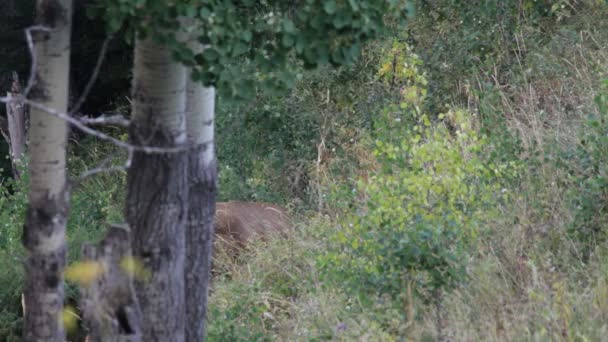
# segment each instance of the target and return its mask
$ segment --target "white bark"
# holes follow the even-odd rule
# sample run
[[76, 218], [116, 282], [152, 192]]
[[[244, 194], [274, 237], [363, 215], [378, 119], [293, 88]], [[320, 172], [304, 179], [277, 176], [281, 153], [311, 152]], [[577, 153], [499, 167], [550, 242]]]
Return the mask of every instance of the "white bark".
[[[30, 184], [28, 196], [28, 206], [23, 234], [23, 242], [27, 252], [25, 268], [25, 279], [24, 300], [25, 304], [24, 341], [52, 341], [63, 342], [65, 333], [60, 320], [64, 296], [63, 271], [66, 261], [65, 233], [68, 207], [68, 194], [66, 188], [66, 149], [68, 128], [65, 121], [49, 115], [40, 109], [32, 108], [30, 119]], [[31, 97], [46, 107], [63, 112], [67, 112], [69, 81], [70, 47], [72, 0], [38, 0], [36, 8], [36, 24], [50, 28], [48, 32], [39, 31], [35, 33], [36, 85], [32, 88]]]
[[187, 127], [188, 141], [195, 145], [205, 144], [207, 147], [201, 156], [204, 167], [208, 167], [215, 159], [214, 132], [215, 104], [215, 99], [216, 93], [214, 87], [205, 87], [199, 82], [193, 82], [190, 76], [188, 79], [187, 92]]
[[[186, 84], [186, 69], [180, 64], [173, 61], [170, 51], [166, 48], [153, 43], [149, 40], [142, 41], [138, 40], [136, 44], [134, 60], [134, 80], [133, 89], [135, 98], [132, 109], [132, 121], [152, 123], [156, 125], [155, 129], [159, 132], [163, 131], [169, 133], [173, 144], [178, 145], [186, 142], [186, 122], [185, 118], [186, 104], [185, 92]], [[153, 139], [151, 137], [141, 137], [144, 141]]]

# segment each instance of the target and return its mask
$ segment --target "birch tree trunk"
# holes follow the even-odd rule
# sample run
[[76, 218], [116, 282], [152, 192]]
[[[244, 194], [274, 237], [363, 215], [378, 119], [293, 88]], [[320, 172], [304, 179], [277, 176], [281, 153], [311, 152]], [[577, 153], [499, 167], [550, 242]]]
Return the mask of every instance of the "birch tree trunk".
[[[65, 121], [33, 108], [31, 112], [30, 145], [30, 184], [28, 196], [28, 203], [22, 240], [26, 250], [24, 296], [24, 320], [23, 335], [25, 341], [52, 341], [62, 342], [66, 339], [61, 318], [64, 297], [63, 272], [66, 261], [66, 224], [69, 205], [69, 196], [66, 184], [66, 149], [68, 128]], [[36, 6], [36, 23], [51, 29], [47, 32], [37, 31], [34, 35], [36, 64], [36, 84], [31, 93], [32, 99], [48, 107], [61, 112], [67, 112], [69, 63], [72, 5], [72, 0], [38, 0]]]
[[186, 308], [187, 321], [186, 336], [188, 342], [204, 341], [205, 335], [207, 302], [209, 285], [214, 231], [215, 202], [217, 189], [217, 173], [214, 140], [214, 127], [215, 91], [213, 87], [206, 88], [199, 82], [194, 82], [189, 76], [187, 88], [187, 129], [189, 142], [196, 147], [188, 151], [188, 185], [189, 189], [188, 212], [188, 221], [186, 232], [186, 295], [188, 300]]
[[[147, 154], [143, 152], [135, 152], [128, 174], [128, 184], [125, 215], [133, 234], [132, 244], [134, 257], [142, 261], [150, 276], [146, 279], [138, 279], [135, 286], [142, 312], [142, 341], [184, 341], [185, 313], [184, 288], [185, 236], [188, 194], [187, 181], [187, 153]], [[185, 144], [187, 139], [185, 128], [186, 78], [185, 68], [172, 60], [169, 50], [147, 39], [135, 41], [132, 121], [129, 133], [132, 144], [161, 147], [173, 147]]]

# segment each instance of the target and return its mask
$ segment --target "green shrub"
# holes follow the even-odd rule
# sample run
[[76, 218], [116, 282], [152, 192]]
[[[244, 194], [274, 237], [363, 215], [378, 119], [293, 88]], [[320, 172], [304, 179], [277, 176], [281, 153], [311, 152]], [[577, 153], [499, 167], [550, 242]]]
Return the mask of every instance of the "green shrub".
[[[252, 200], [285, 203], [296, 200], [302, 209], [316, 207], [319, 172], [317, 161], [321, 145], [322, 163], [320, 173], [325, 172], [329, 164], [336, 166], [334, 175], [352, 172], [349, 156], [344, 148], [359, 140], [362, 131], [368, 130], [372, 124], [371, 115], [386, 98], [386, 87], [378, 82], [375, 69], [367, 67], [369, 63], [376, 63], [382, 43], [373, 43], [363, 49], [363, 59], [353, 65], [335, 69], [324, 68], [314, 71], [303, 71], [293, 90], [279, 96], [261, 93], [254, 101], [246, 106], [227, 104], [218, 108], [217, 119], [217, 151], [219, 163], [219, 200]], [[343, 158], [349, 161], [339, 165], [332, 162]]]
[[560, 157], [566, 161], [562, 164], [567, 167], [569, 177], [568, 181], [571, 185], [568, 196], [571, 204], [574, 217], [569, 229], [570, 236], [581, 244], [580, 249], [583, 259], [587, 260], [590, 254], [594, 252], [595, 246], [605, 243], [608, 237], [606, 220], [608, 211], [608, 81], [605, 81], [604, 91], [596, 96], [597, 111], [589, 115], [588, 119], [581, 129], [580, 142], [574, 148], [564, 151]]
[[456, 0], [439, 0], [435, 1], [418, 1], [417, 15], [409, 24], [410, 40], [414, 42], [416, 50], [421, 54], [428, 72], [430, 98], [427, 104], [430, 113], [435, 115], [443, 111], [445, 103], [466, 104], [469, 89], [479, 82], [478, 74], [487, 74], [495, 77], [495, 81], [502, 83], [512, 70], [517, 70], [521, 67], [520, 60], [525, 57], [527, 42], [530, 36], [534, 36], [533, 40], [541, 40], [556, 27], [557, 22], [572, 15], [576, 8], [594, 1], [544, 0], [524, 0], [520, 1], [486, 0], [461, 1]]
[[22, 177], [18, 182], [11, 178], [3, 180], [0, 184], [0, 268], [3, 272], [0, 272], [0, 340], [13, 341], [20, 341], [22, 320], [20, 312], [21, 304], [21, 294], [23, 274], [22, 268], [24, 255], [21, 240], [21, 235], [27, 202], [27, 191], [25, 191], [27, 182], [27, 174], [23, 166], [22, 171]]
[[[360, 180], [352, 198], [354, 202], [353, 210], [333, 237], [333, 251], [321, 258], [321, 262], [331, 273], [335, 271], [353, 286], [367, 292], [390, 295], [397, 299], [408, 286], [413, 286], [415, 291], [425, 298], [439, 289], [451, 289], [465, 278], [469, 250], [473, 250], [476, 237], [496, 198], [500, 195], [498, 183], [493, 180], [502, 170], [486, 167], [482, 156], [484, 142], [473, 129], [469, 114], [460, 110], [453, 110], [439, 116], [446, 122], [450, 122], [452, 130], [443, 122], [432, 123], [428, 116], [420, 111], [426, 94], [426, 80], [416, 69], [420, 62], [411, 52], [406, 58], [395, 58], [405, 67], [398, 69], [403, 99], [399, 106], [388, 107], [375, 121], [374, 153], [378, 167], [367, 180]], [[408, 53], [407, 48], [400, 53]]]

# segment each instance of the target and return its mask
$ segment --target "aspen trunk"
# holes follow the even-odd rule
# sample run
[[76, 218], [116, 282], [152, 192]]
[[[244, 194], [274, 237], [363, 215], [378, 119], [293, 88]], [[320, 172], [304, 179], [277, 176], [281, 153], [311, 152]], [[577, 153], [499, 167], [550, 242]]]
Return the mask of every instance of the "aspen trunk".
[[[145, 268], [149, 273], [149, 278], [137, 279], [135, 288], [142, 312], [142, 341], [184, 341], [185, 313], [184, 288], [185, 236], [188, 194], [187, 181], [187, 157], [186, 152], [158, 154], [135, 152], [128, 174], [128, 184], [125, 213], [127, 221], [132, 230], [132, 244], [134, 257], [142, 261]], [[132, 120], [130, 131], [130, 139], [133, 144], [161, 147], [174, 147], [186, 144], [185, 118], [185, 95], [186, 77], [185, 68], [172, 60], [169, 50], [148, 40], [137, 40], [135, 45]]]
[[[66, 339], [61, 319], [64, 296], [63, 271], [66, 263], [66, 242], [65, 235], [69, 201], [69, 196], [66, 185], [66, 149], [68, 128], [65, 122], [39, 110], [32, 108], [31, 115], [30, 142], [30, 184], [28, 196], [28, 203], [22, 240], [27, 253], [25, 264], [24, 305], [24, 320], [23, 335], [25, 341], [52, 341], [62, 342]], [[32, 99], [48, 107], [61, 112], [67, 112], [69, 63], [72, 0], [38, 0], [36, 7], [36, 23], [51, 29], [47, 32], [37, 31], [34, 36], [36, 61], [36, 84], [31, 93]]]
[[187, 300], [186, 313], [187, 317], [186, 336], [189, 342], [203, 341], [205, 336], [207, 301], [209, 288], [214, 229], [215, 202], [217, 185], [217, 175], [214, 140], [214, 129], [215, 91], [213, 87], [206, 88], [199, 82], [195, 82], [189, 77], [187, 89], [187, 129], [189, 142], [196, 146], [188, 152], [188, 185], [189, 189], [188, 212], [188, 223], [186, 231], [186, 292]]

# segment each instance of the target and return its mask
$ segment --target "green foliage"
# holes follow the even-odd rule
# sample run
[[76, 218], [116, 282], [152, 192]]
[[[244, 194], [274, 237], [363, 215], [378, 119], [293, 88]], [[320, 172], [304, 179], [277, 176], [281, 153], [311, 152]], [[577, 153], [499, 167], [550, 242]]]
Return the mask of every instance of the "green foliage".
[[477, 81], [474, 76], [481, 72], [498, 77], [498, 82], [505, 81], [502, 77], [519, 67], [518, 61], [526, 55], [526, 36], [533, 34], [539, 39], [545, 39], [544, 34], [553, 30], [558, 20], [568, 16], [578, 7], [584, 6], [584, 1], [552, 0], [531, 0], [519, 1], [485, 0], [464, 1], [452, 0], [441, 0], [437, 1], [418, 1], [417, 16], [409, 27], [410, 38], [423, 58], [429, 74], [429, 91], [432, 95], [428, 104], [431, 113], [435, 114], [443, 111], [445, 103], [463, 103], [467, 95], [466, 90]]
[[520, 174], [519, 169], [525, 166], [525, 160], [521, 159], [524, 149], [521, 139], [517, 131], [507, 129], [509, 122], [507, 117], [501, 109], [497, 107], [500, 102], [501, 95], [499, 90], [493, 83], [487, 82], [481, 85], [480, 89], [474, 91], [476, 97], [478, 101], [478, 114], [481, 134], [488, 137], [488, 144], [492, 145], [489, 151], [488, 162], [495, 164], [509, 164], [510, 168], [513, 172], [503, 174], [504, 181], [516, 182]]
[[257, 241], [250, 245], [237, 263], [231, 258], [216, 252], [214, 263], [227, 272], [215, 275], [209, 303], [209, 322], [207, 339], [211, 341], [274, 341], [278, 321], [289, 316], [288, 312], [292, 307], [290, 303], [313, 289], [311, 283], [315, 273], [310, 265], [318, 247], [310, 240], [303, 237], [314, 236], [319, 233], [312, 227], [302, 227], [302, 231], [294, 231], [292, 235], [285, 239], [271, 239], [265, 242]]
[[[20, 315], [24, 252], [21, 242], [21, 236], [27, 202], [27, 184], [28, 180], [27, 161], [21, 168], [22, 176], [19, 181], [4, 179], [0, 185], [0, 268], [2, 272], [0, 276], [0, 340], [13, 341], [21, 340], [21, 329], [22, 319]], [[87, 179], [72, 189], [71, 206], [67, 229], [68, 251], [68, 263], [78, 260], [82, 243], [98, 241], [105, 230], [106, 224], [121, 221], [121, 199], [125, 185], [124, 173], [120, 175], [100, 175]], [[115, 151], [97, 142], [84, 140], [76, 152], [79, 156], [70, 155], [69, 161], [73, 176], [79, 175], [83, 168], [83, 163], [93, 165], [99, 163], [101, 156]], [[73, 284], [68, 284], [66, 291], [68, 301], [74, 301], [77, 297], [77, 287]]]
[[[323, 87], [338, 95], [337, 106], [328, 108], [332, 115], [347, 107], [352, 121], [336, 120], [337, 126], [328, 136], [328, 150], [332, 152], [321, 187], [335, 189], [318, 219], [325, 220], [320, 234], [302, 235], [295, 240], [321, 248], [307, 257], [316, 259], [323, 270], [311, 269], [307, 274], [320, 278], [299, 286], [296, 292], [272, 288], [272, 298], [290, 303], [288, 315], [276, 315], [270, 324], [261, 325], [255, 305], [230, 309], [232, 300], [249, 303], [269, 297], [254, 279], [283, 270], [304, 256], [259, 268], [249, 268], [270, 257], [265, 247], [255, 247], [246, 264], [235, 267], [233, 279], [221, 279], [215, 293], [216, 317], [232, 317], [235, 321], [210, 323], [240, 328], [242, 340], [261, 332], [278, 340], [399, 340], [403, 339], [435, 341], [435, 309], [406, 294], [409, 285], [425, 297], [433, 288], [433, 275], [449, 288], [449, 279], [462, 280], [463, 266], [470, 281], [443, 297], [447, 320], [445, 330], [452, 340], [602, 340], [608, 303], [606, 249], [601, 240], [605, 193], [600, 185], [603, 181], [603, 115], [595, 113], [591, 121], [586, 119], [599, 79], [606, 68], [605, 10], [578, 14], [566, 21], [557, 22], [561, 14], [543, 15], [539, 6], [538, 23], [522, 15], [518, 33], [526, 48], [518, 63], [506, 44], [485, 57], [485, 65], [475, 64], [476, 56], [469, 55], [468, 67], [460, 69], [459, 59], [466, 56], [457, 49], [470, 43], [462, 32], [439, 20], [413, 50], [426, 60], [428, 43], [450, 35], [450, 52], [438, 44], [438, 63], [446, 62], [451, 68], [418, 63], [402, 42], [373, 45], [375, 55], [363, 64], [385, 66], [387, 71], [370, 78], [341, 78], [335, 71], [316, 78], [305, 72], [302, 82], [320, 90], [307, 98], [307, 88], [297, 88], [293, 96], [302, 101], [289, 112], [277, 105], [279, 115], [287, 115], [287, 125], [292, 119], [291, 112], [306, 113], [300, 108], [313, 108], [319, 113], [326, 110]], [[378, 105], [394, 100], [403, 88], [422, 84], [410, 77], [398, 78], [397, 68], [402, 62], [417, 66], [417, 75], [429, 80], [430, 88], [437, 79], [450, 90], [444, 93], [413, 91], [420, 111], [408, 102], [386, 106], [386, 111], [376, 110]], [[586, 198], [599, 207], [587, 211], [600, 233], [585, 236], [567, 228], [580, 213], [576, 205]], [[344, 87], [363, 88], [373, 83], [369, 108], [357, 103], [345, 107]], [[459, 99], [466, 94], [468, 111], [446, 110], [446, 99]], [[572, 253], [572, 248], [592, 250], [584, 266]], [[464, 122], [474, 133], [467, 138], [456, 135]], [[441, 252], [404, 260], [416, 251], [432, 252], [435, 245]], [[290, 245], [271, 253], [276, 258], [291, 253]], [[449, 81], [462, 81], [463, 94]], [[521, 6], [551, 3], [520, 1]], [[397, 295], [376, 296], [377, 290]], [[430, 111], [429, 102], [436, 103], [436, 111]], [[496, 62], [496, 74], [487, 71]], [[406, 178], [413, 190], [400, 183]], [[432, 191], [424, 192], [430, 178]], [[352, 91], [353, 98], [366, 93]], [[410, 282], [400, 282], [399, 273]], [[419, 205], [428, 197], [429, 206]], [[229, 160], [237, 160], [236, 149]], [[584, 1], [568, 1], [576, 6]], [[427, 126], [421, 113], [427, 113]], [[417, 132], [421, 140], [412, 141]], [[413, 218], [417, 212], [421, 225]], [[518, 2], [504, 2], [505, 7]], [[462, 221], [454, 219], [461, 212]], [[442, 158], [431, 158], [437, 152]], [[248, 277], [235, 276], [247, 272]]]
[[316, 135], [316, 113], [299, 109], [293, 98], [290, 93], [284, 98], [261, 96], [249, 106], [226, 106], [218, 108], [217, 123], [218, 135], [217, 139], [219, 166], [220, 200], [257, 200], [284, 203], [287, 198], [304, 195], [296, 187], [289, 174], [295, 170], [299, 160], [309, 160], [313, 158], [314, 145], [309, 143]]
[[586, 261], [596, 246], [603, 243], [608, 239], [608, 234], [606, 221], [608, 210], [608, 81], [604, 81], [602, 92], [596, 96], [597, 112], [590, 114], [587, 123], [581, 128], [580, 141], [573, 149], [566, 150], [561, 157], [570, 162], [564, 165], [569, 168], [569, 182], [573, 185], [569, 192], [569, 196], [575, 216], [570, 228], [570, 234], [577, 241], [582, 242], [581, 251]]
[[23, 249], [21, 243], [21, 229], [25, 215], [27, 199], [27, 192], [22, 191], [27, 183], [27, 172], [19, 182], [12, 179], [4, 179], [0, 185], [0, 268], [2, 272], [0, 276], [0, 339], [8, 341], [21, 341], [20, 333], [22, 321], [19, 314], [21, 303]]
[[[297, 209], [317, 207], [319, 194], [328, 194], [325, 179], [316, 179], [325, 176], [333, 178], [330, 182], [344, 182], [358, 171], [356, 153], [350, 148], [358, 148], [357, 142], [373, 127], [372, 114], [394, 97], [389, 87], [378, 81], [377, 71], [368, 66], [379, 63], [379, 56], [385, 43], [381, 41], [364, 46], [361, 57], [354, 65], [337, 68], [322, 67], [317, 70], [302, 71], [302, 76], [286, 94], [261, 94], [247, 105], [224, 104], [217, 108], [217, 142], [219, 165], [219, 200], [237, 199], [270, 201], [282, 203], [298, 202]], [[320, 151], [321, 163], [317, 165]]]
[[[355, 209], [335, 236], [336, 250], [325, 257], [322, 262], [338, 269], [346, 279], [363, 286], [362, 290], [390, 294], [396, 297], [412, 282], [417, 293], [426, 297], [436, 289], [451, 289], [464, 279], [468, 250], [473, 247], [481, 225], [498, 193], [497, 183], [493, 180], [499, 171], [487, 168], [480, 156], [484, 143], [472, 129], [468, 113], [458, 110], [441, 115], [456, 125], [452, 133], [444, 123], [431, 123], [427, 115], [422, 113], [419, 106], [424, 99], [426, 80], [412, 69], [420, 63], [414, 54], [405, 58], [395, 58], [405, 67], [398, 69], [403, 76], [403, 99], [398, 107], [389, 107], [376, 120], [376, 137], [374, 152], [379, 166], [368, 180], [361, 180], [354, 191], [358, 194], [354, 204]], [[387, 75], [382, 65], [381, 74]]]
[[[435, 288], [449, 289], [467, 279], [473, 280], [451, 292], [445, 290], [446, 330], [452, 340], [603, 340], [608, 300], [606, 229], [606, 89], [598, 97], [594, 108], [591, 100], [606, 69], [606, 10], [579, 14], [573, 10], [587, 1], [456, 2], [458, 1], [418, 1], [418, 16], [413, 20], [409, 36], [398, 36], [394, 42], [377, 41], [362, 45], [363, 58], [350, 67], [308, 71], [295, 66], [290, 71], [300, 75], [291, 91], [279, 95], [259, 92], [248, 105], [222, 105], [218, 110], [218, 149], [220, 161], [220, 198], [225, 199], [267, 200], [294, 204], [293, 197], [306, 200], [295, 208], [317, 208], [317, 196], [325, 201], [321, 213], [308, 213], [290, 238], [252, 245], [239, 264], [220, 265], [227, 273], [215, 277], [210, 299], [209, 341], [294, 340], [397, 340], [404, 335], [410, 340], [435, 341], [435, 308], [423, 302]], [[26, 193], [5, 181], [0, 202], [0, 234], [0, 340], [18, 341], [22, 250], [19, 240]], [[103, 223], [120, 219], [124, 173], [92, 177], [75, 190], [69, 236], [71, 240], [70, 259], [78, 255], [79, 241], [92, 239], [103, 231]], [[73, 154], [69, 165], [74, 174], [99, 163], [104, 155], [117, 152], [86, 138]], [[247, 70], [263, 80], [267, 76], [246, 58], [227, 67]], [[445, 104], [466, 99], [466, 111]], [[320, 2], [322, 11], [333, 11], [334, 3]], [[348, 2], [335, 1], [336, 10]]]
[[[211, 324], [209, 326], [207, 338], [210, 341], [269, 341], [268, 337], [264, 336], [263, 329], [252, 330], [252, 326], [264, 326], [264, 322], [263, 315], [266, 310], [264, 304], [257, 301], [255, 296], [246, 293], [239, 295], [244, 289], [233, 288], [231, 292], [238, 295], [233, 297], [234, 303], [226, 308], [222, 309], [213, 305], [209, 308], [209, 316]], [[247, 321], [247, 324], [242, 323]]]
[[[109, 32], [116, 32], [124, 27], [129, 38], [134, 31], [143, 36], [150, 35], [159, 42], [171, 48], [176, 58], [193, 68], [193, 77], [207, 84], [212, 84], [230, 98], [250, 99], [255, 96], [256, 86], [270, 91], [292, 86], [296, 75], [293, 66], [294, 58], [308, 68], [328, 64], [337, 65], [352, 64], [358, 55], [364, 43], [386, 32], [387, 28], [385, 18], [388, 13], [398, 20], [392, 22], [403, 22], [406, 10], [402, 1], [390, 0], [347, 1], [319, 0], [293, 3], [282, 1], [211, 1], [207, 2], [150, 0], [103, 0], [89, 7], [89, 15], [104, 17]], [[183, 40], [176, 38], [185, 31], [207, 46], [202, 52], [192, 51]], [[182, 24], [181, 19], [189, 20], [187, 25]]]

